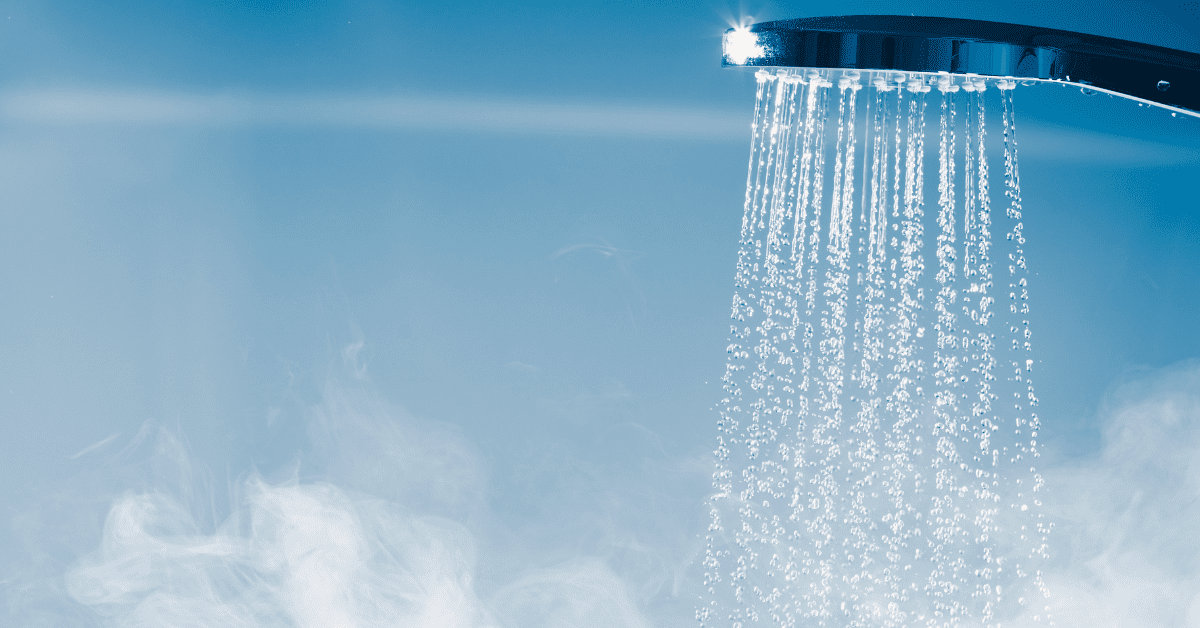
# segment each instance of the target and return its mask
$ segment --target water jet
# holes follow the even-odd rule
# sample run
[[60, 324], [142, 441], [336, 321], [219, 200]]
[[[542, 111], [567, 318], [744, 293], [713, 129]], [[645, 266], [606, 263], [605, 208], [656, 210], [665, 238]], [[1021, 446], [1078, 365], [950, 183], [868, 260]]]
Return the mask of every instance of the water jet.
[[[1120, 40], [1057, 30], [972, 20], [902, 16], [846, 16], [770, 22], [729, 30], [723, 41], [724, 66], [756, 68], [757, 92], [725, 369], [705, 566], [708, 596], [696, 611], [702, 626], [986, 626], [1051, 619], [1042, 572], [1053, 524], [1041, 513], [1043, 480], [1037, 469], [1039, 430], [1029, 268], [1017, 153], [1015, 92], [1019, 86], [1054, 82], [1200, 118], [1200, 55]], [[1003, 165], [1000, 185], [990, 185], [990, 164], [998, 158]], [[937, 162], [937, 175], [924, 176], [926, 159]]]

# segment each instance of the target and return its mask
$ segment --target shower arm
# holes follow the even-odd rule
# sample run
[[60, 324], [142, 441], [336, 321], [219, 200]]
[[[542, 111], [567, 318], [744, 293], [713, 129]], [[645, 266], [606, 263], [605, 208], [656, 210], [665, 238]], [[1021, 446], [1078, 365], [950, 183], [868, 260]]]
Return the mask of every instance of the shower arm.
[[760, 23], [727, 31], [723, 38], [723, 67], [763, 67], [902, 72], [980, 79], [991, 78], [1076, 84], [1083, 89], [1118, 96], [1200, 118], [1200, 54], [1129, 41], [1053, 29], [968, 19], [906, 16], [839, 16], [807, 18]]

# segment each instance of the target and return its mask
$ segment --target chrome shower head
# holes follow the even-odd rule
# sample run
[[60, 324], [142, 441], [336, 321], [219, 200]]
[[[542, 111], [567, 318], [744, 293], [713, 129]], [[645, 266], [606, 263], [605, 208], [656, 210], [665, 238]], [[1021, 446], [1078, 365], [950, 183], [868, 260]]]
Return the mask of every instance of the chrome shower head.
[[1082, 89], [1119, 96], [1200, 118], [1200, 54], [1123, 40], [1053, 29], [967, 19], [905, 16], [835, 16], [768, 22], [728, 30], [723, 37], [723, 65], [729, 67], [769, 67], [889, 71], [915, 74], [1076, 84]]

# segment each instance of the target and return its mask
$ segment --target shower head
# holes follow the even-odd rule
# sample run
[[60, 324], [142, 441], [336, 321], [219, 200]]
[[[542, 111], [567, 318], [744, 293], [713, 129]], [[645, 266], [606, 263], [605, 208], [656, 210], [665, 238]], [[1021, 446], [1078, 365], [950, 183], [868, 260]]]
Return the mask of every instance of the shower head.
[[723, 65], [729, 67], [767, 67], [899, 72], [910, 74], [1054, 82], [1074, 84], [1087, 92], [1108, 93], [1200, 118], [1200, 54], [1129, 41], [1053, 29], [968, 19], [906, 16], [836, 16], [766, 22], [728, 30], [723, 39]]

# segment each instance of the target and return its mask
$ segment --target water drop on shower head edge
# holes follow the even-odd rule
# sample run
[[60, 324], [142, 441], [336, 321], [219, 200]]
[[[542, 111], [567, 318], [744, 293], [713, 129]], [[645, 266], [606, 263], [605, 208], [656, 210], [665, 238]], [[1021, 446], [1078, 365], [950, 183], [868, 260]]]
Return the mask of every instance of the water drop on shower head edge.
[[1124, 40], [1061, 30], [969, 19], [913, 16], [863, 15], [804, 18], [760, 23], [728, 30], [723, 37], [723, 67], [812, 68], [938, 74], [1072, 84], [1200, 118], [1200, 54]]

